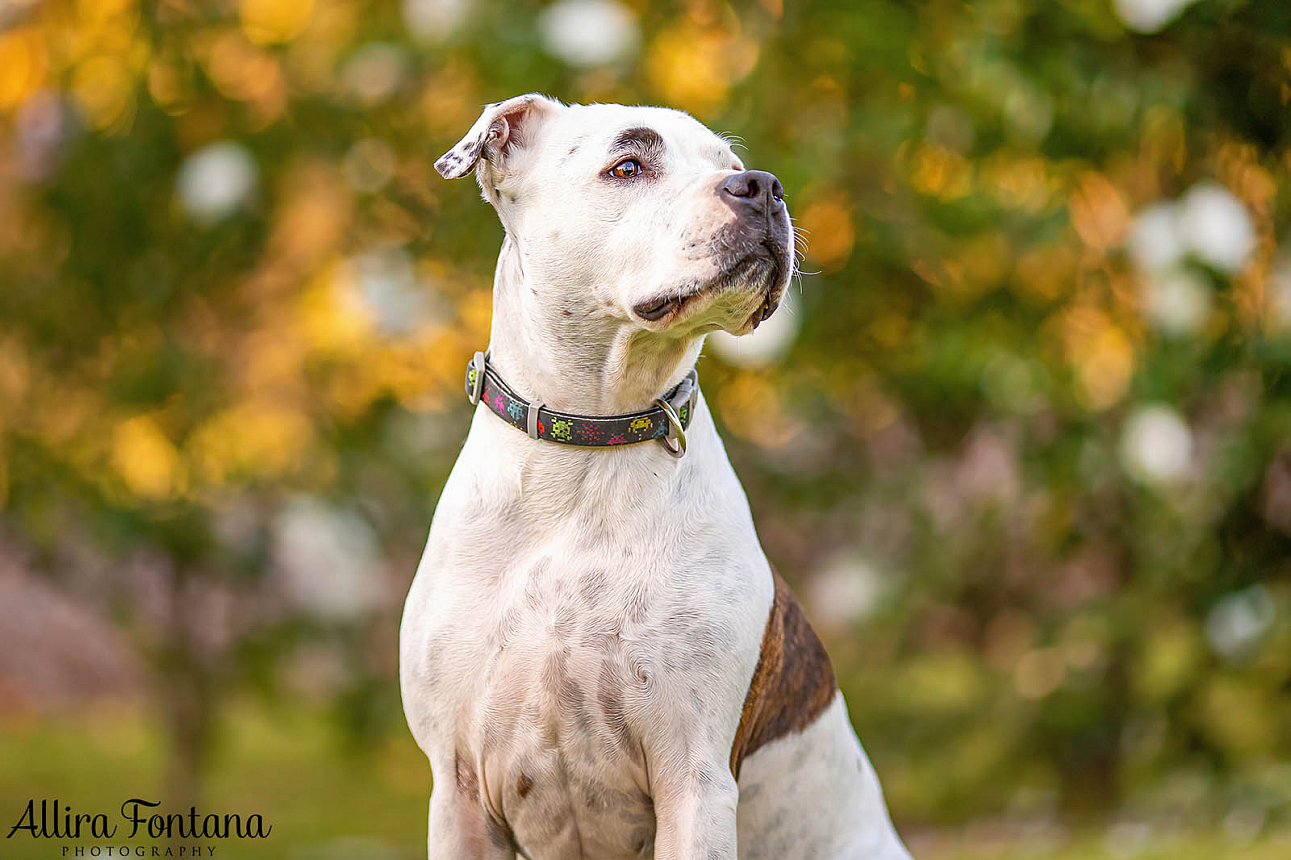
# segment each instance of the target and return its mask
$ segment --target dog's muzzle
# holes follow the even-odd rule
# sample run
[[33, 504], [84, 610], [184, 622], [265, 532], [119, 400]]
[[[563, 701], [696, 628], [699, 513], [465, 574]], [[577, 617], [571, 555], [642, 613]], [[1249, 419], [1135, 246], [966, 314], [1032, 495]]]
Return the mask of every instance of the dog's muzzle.
[[780, 182], [774, 175], [764, 171], [750, 170], [726, 177], [714, 188], [714, 192], [736, 216], [712, 241], [718, 274], [707, 281], [680, 292], [663, 294], [638, 303], [631, 309], [636, 316], [649, 322], [656, 322], [678, 314], [697, 297], [755, 284], [761, 287], [762, 301], [749, 320], [754, 328], [773, 313], [778, 306], [792, 261], [789, 240], [789, 220]]
[[780, 295], [790, 261], [788, 237], [789, 224], [782, 185], [776, 176], [766, 171], [749, 170], [727, 177], [718, 187], [717, 196], [736, 214], [736, 220], [732, 227], [734, 244], [740, 247], [752, 246], [764, 250], [771, 267], [767, 277], [767, 291], [763, 303], [754, 314], [752, 321], [754, 327], [771, 315], [778, 306]]

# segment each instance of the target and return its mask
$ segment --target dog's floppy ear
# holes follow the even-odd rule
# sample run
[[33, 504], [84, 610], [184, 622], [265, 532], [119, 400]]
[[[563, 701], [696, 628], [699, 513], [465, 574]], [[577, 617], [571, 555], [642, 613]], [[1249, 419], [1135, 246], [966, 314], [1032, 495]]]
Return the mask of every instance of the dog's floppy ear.
[[562, 107], [558, 101], [536, 93], [531, 93], [488, 105], [471, 128], [459, 142], [435, 162], [436, 171], [449, 180], [467, 175], [481, 158], [500, 169], [504, 169], [508, 160], [531, 141], [541, 121]]

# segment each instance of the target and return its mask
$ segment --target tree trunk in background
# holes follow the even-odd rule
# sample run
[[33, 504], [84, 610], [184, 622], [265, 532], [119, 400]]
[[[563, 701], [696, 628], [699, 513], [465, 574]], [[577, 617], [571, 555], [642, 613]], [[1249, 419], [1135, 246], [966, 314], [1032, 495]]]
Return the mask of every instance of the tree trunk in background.
[[214, 723], [214, 677], [198, 648], [194, 636], [195, 624], [199, 622], [190, 606], [185, 605], [184, 593], [189, 576], [178, 571], [171, 579], [171, 623], [166, 644], [160, 662], [160, 684], [159, 697], [168, 729], [169, 745], [165, 767], [164, 808], [167, 813], [187, 813], [190, 807], [199, 805]]
[[1122, 740], [1130, 709], [1130, 693], [1126, 668], [1130, 659], [1122, 644], [1118, 643], [1111, 648], [1102, 686], [1103, 696], [1099, 722], [1088, 733], [1078, 736], [1073, 743], [1055, 738], [1055, 748], [1067, 747], [1059, 756], [1062, 779], [1061, 808], [1080, 816], [1104, 814], [1118, 806], [1122, 799]]

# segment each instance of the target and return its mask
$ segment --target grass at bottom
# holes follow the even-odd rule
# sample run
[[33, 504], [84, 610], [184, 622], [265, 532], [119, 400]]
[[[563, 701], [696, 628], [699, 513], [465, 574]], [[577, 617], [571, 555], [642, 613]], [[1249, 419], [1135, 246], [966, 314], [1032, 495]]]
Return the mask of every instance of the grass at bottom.
[[[130, 839], [130, 826], [121, 815], [122, 803], [132, 798], [163, 802], [165, 735], [160, 725], [137, 707], [107, 708], [74, 718], [7, 720], [0, 723], [0, 821], [6, 834], [33, 799], [38, 825], [42, 799], [78, 814], [104, 813], [117, 830], [111, 839], [95, 839], [82, 824], [82, 838], [34, 839], [24, 830], [0, 842], [0, 860], [41, 860], [64, 857], [119, 857], [121, 847], [129, 847], [131, 856], [165, 856], [167, 844], [176, 849], [215, 846], [219, 860], [298, 860], [335, 857], [356, 860], [402, 860], [425, 856], [425, 826], [431, 775], [425, 759], [406, 732], [396, 732], [360, 749], [348, 744], [327, 712], [305, 707], [279, 708], [240, 702], [223, 714], [197, 813], [262, 817], [270, 832], [266, 839], [152, 839], [142, 831]], [[161, 806], [159, 813], [180, 812]]]
[[[180, 839], [168, 844], [175, 848], [214, 845], [217, 860], [414, 860], [425, 857], [426, 805], [431, 781], [425, 759], [405, 732], [397, 731], [359, 750], [348, 744], [327, 712], [300, 706], [277, 708], [243, 702], [229, 708], [222, 723], [198, 813], [261, 815], [272, 831], [266, 840]], [[25, 830], [0, 841], [0, 860], [50, 860], [63, 857], [119, 857], [122, 846], [131, 850], [125, 856], [164, 856], [168, 842], [138, 835], [131, 839], [119, 811], [129, 798], [162, 801], [165, 743], [160, 727], [137, 707], [104, 708], [73, 718], [0, 721], [0, 823], [7, 834], [33, 799], [38, 823], [41, 799], [70, 807], [73, 815], [102, 813], [119, 829], [112, 839], [82, 838], [32, 838]], [[1270, 833], [1238, 842], [1217, 833], [1194, 833], [1135, 824], [1072, 833], [1056, 826], [986, 821], [950, 829], [912, 831], [905, 835], [920, 860], [1283, 860], [1291, 856], [1291, 832]]]
[[1140, 823], [1068, 832], [1035, 823], [980, 821], [962, 827], [909, 833], [906, 840], [914, 856], [920, 860], [1095, 860], [1286, 860], [1291, 857], [1291, 831], [1266, 833], [1252, 838], [1235, 839], [1218, 832], [1181, 831]]

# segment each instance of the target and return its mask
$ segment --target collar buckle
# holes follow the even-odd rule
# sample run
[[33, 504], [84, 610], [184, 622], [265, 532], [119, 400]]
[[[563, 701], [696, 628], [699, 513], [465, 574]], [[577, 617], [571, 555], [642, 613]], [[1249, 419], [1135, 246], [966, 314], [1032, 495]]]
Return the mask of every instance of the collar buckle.
[[467, 395], [472, 406], [478, 404], [482, 394], [487, 363], [487, 359], [484, 352], [478, 351], [474, 354], [468, 373], [469, 381], [471, 388]]

